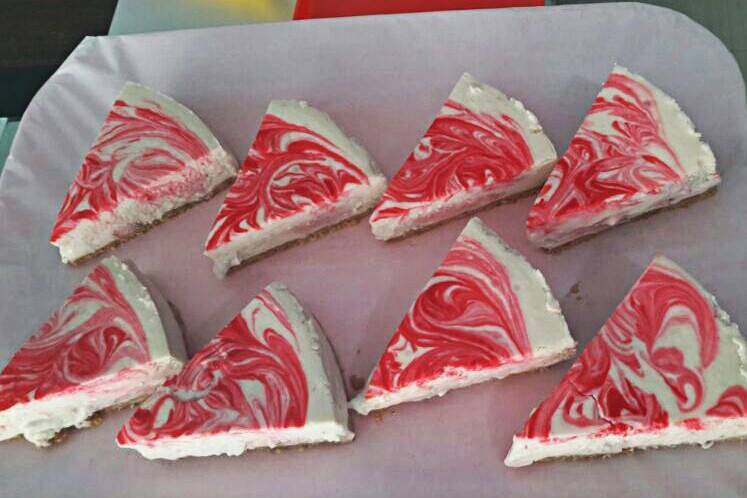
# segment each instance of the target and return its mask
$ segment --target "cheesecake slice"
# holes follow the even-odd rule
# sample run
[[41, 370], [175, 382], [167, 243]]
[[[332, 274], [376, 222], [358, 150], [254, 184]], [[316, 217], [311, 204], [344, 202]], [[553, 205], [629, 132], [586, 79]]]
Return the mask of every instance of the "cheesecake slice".
[[416, 401], [445, 394], [449, 390], [548, 366], [568, 358], [575, 353], [575, 343], [570, 335], [559, 305], [541, 273], [530, 265], [521, 255], [505, 245], [501, 239], [477, 218], [472, 218], [451, 248], [445, 259], [420, 293], [394, 334], [362, 391], [350, 402], [350, 406], [361, 414], [408, 401]]
[[532, 413], [523, 430], [516, 435], [505, 462], [509, 466], [522, 466], [550, 458], [616, 454], [628, 449], [695, 444], [707, 447], [714, 441], [747, 437], [747, 345], [737, 326], [718, 305], [715, 299], [681, 268], [666, 258], [659, 255], [651, 264], [556, 388]]
[[222, 277], [233, 267], [249, 262], [270, 251], [303, 239], [369, 211], [386, 187], [386, 179], [378, 170], [371, 156], [354, 140], [346, 135], [327, 114], [312, 107], [305, 102], [293, 100], [274, 100], [270, 104], [236, 181], [230, 189], [212, 226], [204, 248], [204, 254], [213, 260], [215, 274]]
[[199, 202], [207, 200], [224, 187], [236, 176], [237, 164], [231, 154], [225, 150], [204, 123], [190, 110], [170, 98], [144, 86], [128, 82], [124, 86], [109, 112], [95, 141], [85, 156], [83, 163], [62, 204], [52, 230], [50, 242], [59, 249], [62, 262], [76, 264], [146, 231], [151, 227]]
[[552, 249], [582, 237], [593, 234], [647, 213], [701, 195], [719, 184], [720, 179], [713, 154], [675, 100], [643, 78], [617, 65], [611, 73], [565, 153], [552, 171], [534, 204], [527, 220], [527, 231], [530, 241], [543, 248]]
[[249, 449], [319, 443], [338, 443], [351, 441], [354, 435], [349, 429], [345, 394], [341, 375], [332, 349], [316, 319], [304, 310], [291, 292], [283, 284], [273, 283], [268, 286], [239, 313], [219, 334], [191, 359], [179, 374], [171, 378], [138, 409], [117, 436], [118, 446], [135, 449], [148, 459], [176, 459], [189, 456], [238, 455]]
[[153, 286], [133, 268], [111, 256], [98, 264], [41, 328], [24, 343], [0, 372], [0, 442], [20, 435], [37, 446], [48, 446], [61, 430], [71, 427], [86, 427], [90, 417], [98, 412], [131, 404], [147, 396], [168, 377], [179, 371], [186, 358], [181, 332], [168, 304]]
[[466, 72], [460, 79], [423, 137], [392, 180], [375, 208], [369, 222], [376, 239], [387, 240], [401, 237], [413, 231], [418, 231], [461, 214], [475, 210], [500, 200], [505, 200], [540, 187], [545, 180], [557, 158], [555, 150], [533, 113], [526, 109], [521, 102], [506, 96], [497, 89], [479, 82]]

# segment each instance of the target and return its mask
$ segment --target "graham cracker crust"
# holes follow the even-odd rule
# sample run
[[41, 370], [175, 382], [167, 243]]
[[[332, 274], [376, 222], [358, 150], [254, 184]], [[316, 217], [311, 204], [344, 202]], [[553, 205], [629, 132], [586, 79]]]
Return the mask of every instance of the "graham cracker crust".
[[382, 241], [388, 243], [394, 243], [399, 242], [412, 236], [416, 236], [441, 226], [452, 221], [469, 218], [479, 213], [493, 208], [498, 206], [515, 202], [520, 199], [532, 196], [536, 194], [541, 190], [542, 186], [523, 191], [516, 194], [498, 199], [489, 203], [464, 212], [438, 222], [417, 228], [407, 232], [399, 236]]
[[[41, 448], [48, 448], [58, 445], [67, 439], [68, 435], [74, 431], [96, 427], [102, 424], [106, 414], [116, 411], [129, 408], [135, 408], [147, 399], [150, 395], [144, 395], [130, 401], [109, 407], [94, 413], [85, 421], [85, 425], [81, 427], [71, 426], [62, 429], [53, 436], [49, 441], [49, 445]], [[18, 438], [23, 437], [20, 434]]]
[[147, 232], [156, 226], [183, 213], [193, 207], [201, 203], [208, 201], [220, 192], [230, 186], [234, 181], [236, 177], [231, 177], [218, 185], [203, 197], [197, 200], [185, 204], [165, 213], [161, 218], [151, 223], [145, 224], [139, 224], [133, 232], [124, 237], [118, 239], [107, 245], [77, 259], [67, 263], [72, 266], [77, 266], [93, 259], [113, 249], [130, 240]]
[[[674, 449], [682, 447], [686, 447], [703, 446], [699, 443], [686, 443], [675, 445], [648, 446], [635, 448], [626, 448], [617, 453], [609, 453], [592, 455], [560, 456], [547, 458], [533, 462], [533, 464], [548, 464], [556, 462], [586, 462], [596, 460], [614, 458], [625, 456], [631, 456], [642, 451], [661, 449]], [[742, 444], [747, 440], [747, 436], [737, 436], [714, 441], [710, 444], [732, 443], [733, 444], [738, 443]], [[709, 445], [706, 449], [711, 448]]]
[[317, 240], [331, 233], [357, 224], [364, 218], [370, 214], [373, 209], [372, 208], [332, 225], [326, 226], [304, 238], [292, 240], [268, 250], [262, 253], [243, 260], [239, 264], [227, 269], [226, 276], [230, 275], [239, 270], [256, 262], [279, 252]]
[[595, 232], [590, 233], [555, 247], [551, 248], [546, 248], [542, 247], [543, 252], [550, 254], [557, 254], [569, 248], [586, 241], [610, 229], [629, 223], [643, 220], [661, 212], [687, 208], [700, 201], [710, 197], [715, 196], [718, 190], [718, 185], [702, 193], [692, 197], [686, 198], [676, 203], [660, 207], [631, 218], [622, 221], [612, 226], [607, 227]]

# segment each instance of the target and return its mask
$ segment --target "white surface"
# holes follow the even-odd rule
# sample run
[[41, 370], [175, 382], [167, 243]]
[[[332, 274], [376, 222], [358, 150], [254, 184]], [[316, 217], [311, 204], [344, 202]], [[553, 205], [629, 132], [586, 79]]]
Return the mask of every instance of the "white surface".
[[[36, 97], [28, 110], [0, 185], [1, 362], [23, 342], [89, 267], [65, 268], [46, 239], [59, 203], [123, 80], [132, 79], [159, 88], [195, 110], [230, 150], [242, 157], [271, 98], [305, 98], [329, 112], [346, 131], [360, 138], [389, 177], [395, 172], [427, 127], [458, 76], [465, 71], [492, 82], [536, 112], [559, 152], [563, 152], [615, 60], [671, 90], [713, 147], [724, 180], [716, 195], [685, 209], [674, 210], [619, 227], [553, 255], [530, 248], [523, 229], [532, 198], [485, 211], [480, 218], [545, 274], [581, 347], [599, 328], [657, 252], [667, 254], [698, 277], [738, 324], [746, 325], [747, 207], [742, 197], [747, 184], [747, 112], [744, 83], [733, 58], [716, 38], [681, 15], [651, 7], [629, 4], [335, 19], [87, 40]], [[23, 442], [2, 442], [1, 493], [8, 496], [209, 497], [283, 496], [430, 497], [687, 496], [737, 498], [747, 489], [744, 445], [723, 442], [706, 452], [696, 448], [642, 452], [607, 460], [539, 464], [525, 469], [508, 469], [502, 464], [513, 435], [570, 366], [568, 362], [544, 371], [451, 392], [443, 398], [403, 405], [382, 418], [352, 416], [356, 439], [352, 444], [273, 453], [257, 452], [237, 458], [187, 459], [167, 465], [117, 448], [113, 438], [129, 412], [110, 414], [99, 428], [76, 432], [63, 444], [42, 452]], [[182, 313], [189, 352], [194, 353], [260, 289], [273, 280], [285, 281], [323, 325], [340, 361], [344, 379], [367, 376], [409, 305], [465, 224], [464, 218], [403, 241], [387, 244], [375, 241], [366, 222], [267, 258], [221, 281], [215, 278], [201, 248], [221, 200], [216, 199], [120, 247], [117, 253], [135, 260]], [[577, 281], [581, 292], [569, 294]]]

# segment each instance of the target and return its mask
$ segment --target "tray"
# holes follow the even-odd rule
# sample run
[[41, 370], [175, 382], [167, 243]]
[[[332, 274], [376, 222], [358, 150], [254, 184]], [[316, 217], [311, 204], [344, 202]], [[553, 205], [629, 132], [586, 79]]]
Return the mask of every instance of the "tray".
[[[639, 4], [598, 5], [381, 16], [255, 25], [84, 40], [35, 97], [23, 119], [0, 184], [0, 362], [4, 363], [89, 269], [64, 267], [46, 239], [61, 199], [123, 81], [130, 79], [161, 89], [195, 110], [238, 157], [244, 156], [270, 98], [304, 98], [330, 113], [347, 131], [360, 138], [390, 177], [395, 172], [429, 123], [460, 74], [466, 70], [524, 102], [539, 118], [561, 153], [615, 61], [641, 73], [676, 97], [714, 148], [724, 179], [718, 193], [689, 207], [666, 212], [615, 229], [551, 256], [528, 246], [523, 226], [532, 198], [484, 211], [481, 218], [544, 272], [562, 305], [572, 332], [582, 347], [595, 333], [656, 252], [667, 254], [699, 278], [737, 322], [747, 326], [745, 282], [747, 275], [747, 205], [742, 194], [747, 186], [747, 111], [744, 82], [732, 56], [712, 34], [679, 13]], [[448, 393], [444, 398], [403, 405], [380, 416], [352, 417], [357, 440], [345, 446], [255, 452], [242, 456], [151, 462], [115, 446], [113, 438], [130, 411], [109, 414], [100, 427], [74, 432], [63, 444], [41, 451], [20, 440], [1, 444], [0, 496], [178, 496], [182, 497], [277, 496], [429, 496], [744, 496], [747, 490], [744, 445], [724, 442], [707, 451], [697, 448], [641, 452], [606, 460], [543, 464], [509, 470], [502, 463], [513, 434], [571, 364], [567, 362], [547, 370]], [[274, 279], [287, 283], [321, 322], [337, 352], [350, 395], [350, 378], [366, 377], [413, 298], [441, 260], [466, 220], [455, 220], [429, 232], [392, 244], [377, 243], [365, 222], [270, 257], [223, 280], [216, 279], [200, 249], [219, 204], [220, 198], [198, 207], [116, 250], [117, 255], [135, 260], [183, 314], [188, 351], [195, 353], [261, 288]], [[569, 293], [578, 282], [580, 294]]]

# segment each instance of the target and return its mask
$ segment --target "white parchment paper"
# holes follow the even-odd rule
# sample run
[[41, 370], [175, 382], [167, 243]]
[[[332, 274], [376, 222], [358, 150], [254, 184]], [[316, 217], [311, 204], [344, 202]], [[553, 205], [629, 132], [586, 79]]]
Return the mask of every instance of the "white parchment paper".
[[[531, 198], [483, 212], [482, 219], [544, 272], [562, 305], [574, 336], [582, 346], [591, 338], [657, 251], [672, 257], [699, 278], [737, 322], [746, 326], [747, 228], [744, 193], [747, 188], [747, 114], [744, 83], [734, 60], [716, 37], [680, 14], [638, 4], [610, 5], [369, 17], [260, 25], [85, 40], [36, 96], [25, 116], [0, 183], [0, 361], [4, 363], [60, 302], [91, 265], [76, 269], [63, 266], [47, 239], [58, 205], [123, 81], [134, 80], [164, 91], [195, 110], [238, 157], [244, 156], [270, 98], [303, 98], [325, 110], [367, 146], [389, 177], [396, 171], [431, 120], [460, 74], [465, 70], [521, 100], [537, 115], [561, 153], [615, 61], [643, 74], [676, 97], [714, 148], [724, 180], [717, 194], [690, 207], [669, 211], [613, 230], [551, 256], [529, 247], [523, 228]], [[697, 448], [650, 451], [603, 460], [542, 464], [522, 469], [507, 469], [502, 462], [514, 432], [570, 366], [568, 362], [546, 370], [449, 393], [445, 398], [403, 405], [381, 416], [352, 417], [357, 437], [351, 445], [166, 462], [149, 462], [133, 452], [117, 449], [113, 438], [130, 411], [108, 415], [101, 426], [73, 433], [63, 444], [41, 451], [20, 440], [0, 444], [0, 495], [7, 497], [62, 496], [150, 497], [311, 496], [321, 497], [558, 496], [738, 497], [747, 495], [747, 446], [726, 442], [707, 451]], [[351, 395], [350, 376], [366, 377], [410, 303], [466, 222], [462, 219], [398, 243], [375, 242], [365, 222], [263, 260], [221, 281], [215, 278], [200, 251], [220, 198], [198, 207], [116, 250], [118, 255], [135, 260], [182, 312], [189, 352], [195, 353], [261, 288], [274, 279], [286, 282], [322, 323], [336, 351]], [[568, 291], [578, 282], [578, 298]]]

